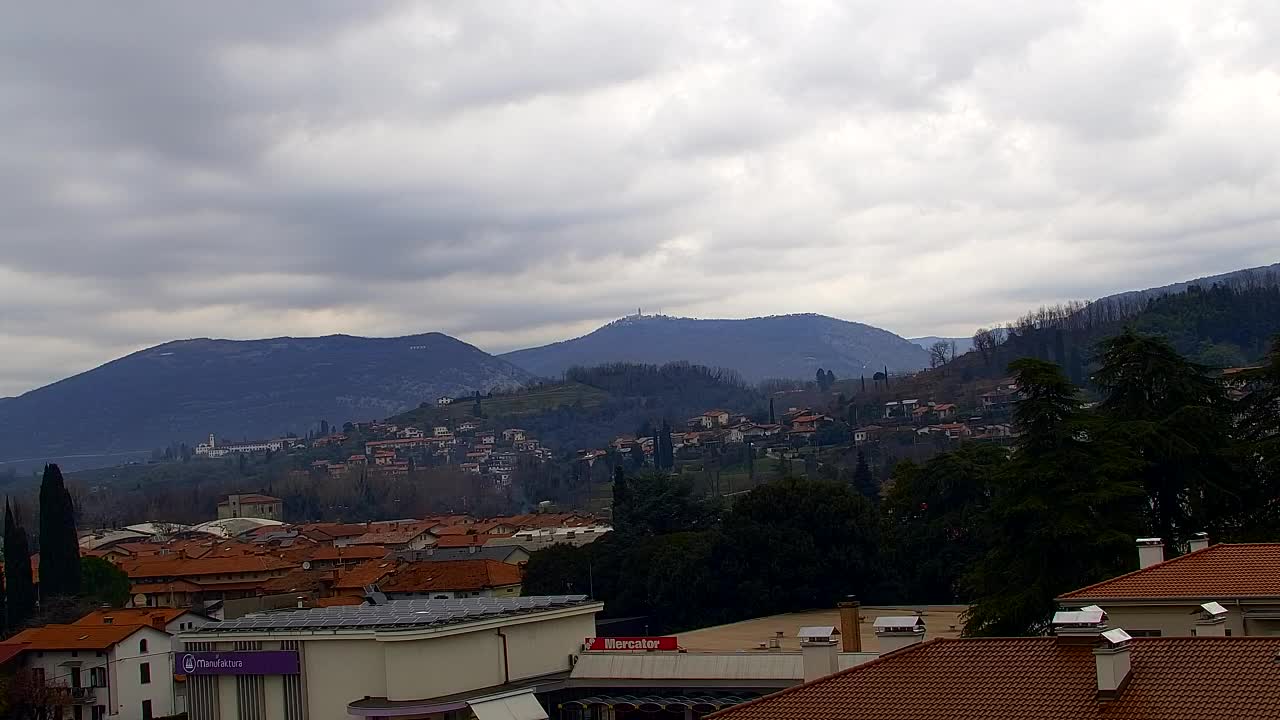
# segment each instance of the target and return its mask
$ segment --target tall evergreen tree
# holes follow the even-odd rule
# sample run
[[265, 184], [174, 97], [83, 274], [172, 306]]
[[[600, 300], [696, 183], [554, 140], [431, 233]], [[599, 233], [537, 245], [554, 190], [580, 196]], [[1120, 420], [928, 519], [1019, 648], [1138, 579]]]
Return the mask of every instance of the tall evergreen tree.
[[60, 596], [76, 596], [80, 589], [80, 560], [74, 515], [74, 507], [59, 467], [55, 464], [47, 464], [45, 468], [40, 491], [40, 536], [41, 572], [40, 595], [42, 599]]
[[863, 451], [859, 450], [857, 454], [857, 460], [852, 479], [853, 486], [856, 491], [874, 504], [878, 504], [880, 499], [880, 489], [875, 480]]
[[771, 397], [769, 400], [769, 424], [776, 424], [775, 408], [774, 403], [774, 399]]
[[1014, 418], [1022, 433], [1010, 462], [993, 477], [993, 501], [986, 527], [986, 552], [964, 577], [963, 584], [975, 600], [966, 614], [965, 632], [970, 635], [1023, 635], [1043, 632], [1055, 607], [1054, 598], [1063, 592], [1101, 580], [1129, 568], [1133, 537], [1141, 530], [1142, 487], [1132, 478], [1140, 463], [1128, 447], [1084, 412], [1076, 390], [1055, 364], [1026, 357], [1009, 365], [1023, 397], [1015, 406]]
[[658, 448], [661, 458], [661, 469], [669, 471], [674, 469], [674, 451], [671, 427], [667, 421], [664, 421], [659, 435], [660, 443]]
[[6, 625], [10, 630], [19, 628], [34, 614], [35, 594], [31, 568], [29, 547], [25, 531], [16, 521], [9, 502], [6, 501], [5, 511], [4, 546], [4, 565]]
[[1220, 383], [1208, 375], [1207, 369], [1182, 357], [1165, 340], [1127, 330], [1099, 344], [1100, 367], [1092, 378], [1104, 395], [1099, 410], [1114, 423], [1110, 431], [1126, 437], [1142, 458], [1141, 478], [1150, 501], [1148, 530], [1174, 546], [1194, 533], [1205, 529], [1220, 538], [1252, 501], [1242, 477], [1234, 472], [1229, 456], [1231, 422]]

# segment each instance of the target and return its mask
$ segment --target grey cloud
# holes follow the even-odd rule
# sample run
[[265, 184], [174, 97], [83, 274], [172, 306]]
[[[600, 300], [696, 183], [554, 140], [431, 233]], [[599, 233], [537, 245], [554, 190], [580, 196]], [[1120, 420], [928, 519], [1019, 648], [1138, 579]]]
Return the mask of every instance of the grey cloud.
[[816, 3], [712, 2], [659, 10], [650, 3], [453, 2], [256, 4], [27, 7], [0, 13], [0, 213], [7, 221], [0, 256], [0, 394], [14, 393], [169, 337], [448, 331], [497, 351], [558, 339], [639, 307], [725, 317], [812, 310], [877, 323], [905, 335], [964, 333], [1039, 305], [1275, 261], [1280, 105], [1274, 78], [1280, 53], [1269, 40], [1280, 28], [1274, 4], [991, 2]]

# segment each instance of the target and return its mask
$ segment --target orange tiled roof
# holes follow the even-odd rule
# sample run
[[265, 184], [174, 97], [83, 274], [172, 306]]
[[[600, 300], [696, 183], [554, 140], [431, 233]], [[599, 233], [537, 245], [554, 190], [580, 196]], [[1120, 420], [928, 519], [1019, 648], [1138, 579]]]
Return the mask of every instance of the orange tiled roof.
[[131, 584], [131, 593], [136, 594], [149, 594], [175, 592], [182, 592], [189, 593], [202, 591], [205, 588], [195, 583], [185, 580], [176, 580], [169, 582], [137, 583]]
[[330, 546], [322, 546], [314, 548], [308, 556], [309, 560], [324, 561], [350, 561], [381, 558], [386, 556], [388, 551], [384, 546], [376, 545], [361, 545], [357, 546], [338, 547]]
[[186, 558], [167, 556], [159, 556], [122, 562], [121, 567], [132, 578], [185, 577], [212, 575], [264, 572], [292, 568], [295, 564], [278, 558], [262, 555], [249, 556]]
[[1141, 638], [1131, 641], [1131, 677], [1114, 700], [1098, 700], [1094, 654], [1090, 645], [1059, 645], [1054, 637], [935, 639], [804, 685], [799, 686], [708, 716], [717, 720], [1086, 720], [1170, 720], [1175, 719], [1228, 720], [1280, 718], [1280, 664], [1275, 661], [1280, 639], [1251, 637]]
[[1154, 598], [1178, 598], [1222, 600], [1240, 598], [1280, 598], [1280, 543], [1260, 544], [1219, 544], [1065, 594], [1060, 600], [1108, 600]]
[[298, 526], [299, 534], [306, 535], [313, 533], [322, 534], [330, 538], [354, 537], [365, 534], [367, 530], [364, 525], [348, 523], [311, 523]]
[[443, 548], [478, 546], [484, 546], [489, 540], [512, 537], [511, 533], [506, 534], [472, 534], [450, 535], [441, 536], [437, 538], [436, 547]]
[[368, 560], [339, 572], [333, 586], [336, 589], [360, 589], [367, 585], [376, 584], [388, 575], [397, 572], [397, 563], [392, 560], [374, 559], [376, 560]]
[[363, 600], [362, 596], [348, 595], [333, 596], [335, 597], [318, 598], [311, 602], [311, 607], [317, 607], [350, 606], [363, 604]]
[[306, 570], [297, 569], [283, 576], [269, 579], [260, 583], [260, 587], [264, 594], [276, 594], [303, 591], [313, 591], [321, 589], [332, 577], [332, 571]]
[[350, 542], [354, 545], [366, 545], [370, 544], [385, 545], [394, 545], [407, 543], [430, 531], [423, 527], [413, 527], [407, 529], [389, 530], [370, 532], [355, 538]]
[[442, 590], [478, 590], [520, 584], [521, 572], [517, 566], [493, 560], [478, 559], [472, 560], [413, 562], [403, 566], [380, 586], [384, 592], [420, 592]]
[[27, 629], [9, 639], [7, 643], [25, 643], [25, 650], [105, 650], [147, 626], [139, 624], [132, 625], [49, 625]]
[[[100, 609], [92, 611], [83, 617], [75, 621], [74, 625], [151, 625], [154, 618], [161, 617], [164, 624], [171, 622], [189, 610], [179, 608], [155, 608]], [[103, 621], [108, 618], [112, 619], [109, 624]]]

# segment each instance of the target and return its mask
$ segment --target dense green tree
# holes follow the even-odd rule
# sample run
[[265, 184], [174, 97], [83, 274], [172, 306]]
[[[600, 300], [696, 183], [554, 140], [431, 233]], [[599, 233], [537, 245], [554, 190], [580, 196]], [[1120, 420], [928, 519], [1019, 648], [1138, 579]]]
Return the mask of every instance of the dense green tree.
[[1238, 391], [1247, 393], [1241, 403], [1237, 455], [1253, 483], [1253, 494], [1257, 499], [1242, 519], [1239, 535], [1241, 540], [1280, 540], [1280, 336], [1276, 336], [1265, 362], [1255, 369], [1234, 375], [1230, 380]]
[[859, 449], [852, 479], [853, 487], [859, 494], [866, 498], [874, 504], [878, 504], [880, 499], [880, 487], [873, 475], [864, 452]]
[[620, 484], [615, 475], [613, 514], [613, 526], [616, 533], [625, 538], [713, 528], [719, 518], [720, 508], [714, 501], [696, 495], [691, 481], [682, 476], [663, 473], [648, 472], [629, 477], [624, 476]]
[[29, 547], [25, 531], [16, 520], [10, 504], [6, 500], [5, 513], [4, 544], [4, 566], [6, 627], [11, 630], [21, 627], [33, 613], [36, 600], [31, 568]]
[[675, 466], [674, 457], [674, 450], [671, 427], [667, 421], [664, 421], [657, 436], [657, 442], [655, 445], [655, 467], [659, 469], [669, 471], [673, 470]]
[[1123, 436], [1137, 451], [1142, 460], [1140, 474], [1149, 502], [1148, 532], [1164, 538], [1172, 547], [1179, 545], [1195, 532], [1208, 529], [1216, 538], [1227, 534], [1253, 500], [1248, 485], [1233, 467], [1229, 456], [1231, 423], [1220, 382], [1209, 376], [1207, 368], [1184, 358], [1165, 340], [1127, 330], [1099, 344], [1099, 367], [1092, 379], [1104, 395], [1099, 410], [1112, 423], [1107, 431]]
[[960, 584], [961, 575], [986, 551], [988, 513], [990, 509], [993, 477], [1001, 473], [1009, 460], [1005, 448], [991, 444], [973, 443], [932, 458], [922, 465], [904, 461], [896, 466], [881, 509], [885, 527], [885, 549], [889, 566], [894, 569], [899, 596], [914, 602], [960, 603], [968, 599]]
[[991, 510], [984, 525], [986, 553], [967, 572], [962, 583], [975, 602], [966, 613], [965, 633], [972, 635], [1026, 635], [1043, 631], [1055, 607], [1053, 597], [1128, 569], [1134, 535], [1141, 531], [1142, 487], [1132, 477], [1141, 464], [1131, 451], [1084, 412], [1075, 388], [1057, 365], [1028, 357], [1009, 365], [1022, 395], [1013, 416], [1021, 430], [1011, 462], [995, 475]]
[[40, 536], [41, 580], [39, 588], [41, 599], [59, 596], [76, 596], [80, 589], [80, 559], [73, 504], [58, 464], [49, 464], [45, 466], [40, 492]]
[[115, 607], [123, 607], [129, 598], [131, 585], [127, 574], [114, 564], [102, 558], [94, 557], [81, 557], [82, 596], [96, 605], [106, 604]]

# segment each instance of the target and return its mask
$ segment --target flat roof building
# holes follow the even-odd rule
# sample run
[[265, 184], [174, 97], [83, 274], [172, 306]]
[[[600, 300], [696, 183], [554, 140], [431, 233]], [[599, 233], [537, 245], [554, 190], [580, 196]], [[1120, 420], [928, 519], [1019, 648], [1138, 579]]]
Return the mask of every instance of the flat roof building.
[[579, 595], [532, 597], [388, 600], [374, 592], [371, 604], [257, 613], [180, 635], [184, 648], [175, 658], [175, 673], [187, 675], [190, 720], [346, 720], [351, 717], [492, 719], [501, 718], [546, 718], [537, 696], [562, 685], [585, 638], [595, 635], [595, 616], [604, 606]]

